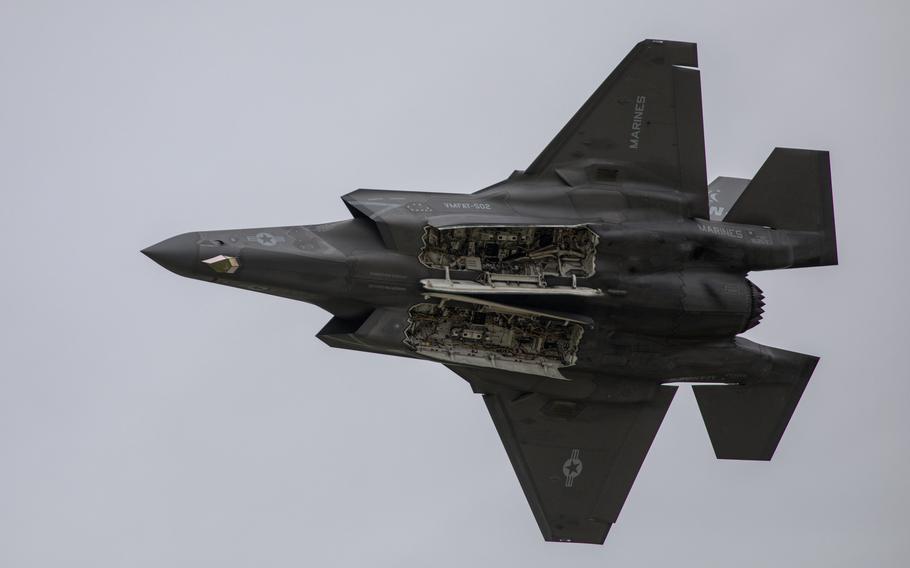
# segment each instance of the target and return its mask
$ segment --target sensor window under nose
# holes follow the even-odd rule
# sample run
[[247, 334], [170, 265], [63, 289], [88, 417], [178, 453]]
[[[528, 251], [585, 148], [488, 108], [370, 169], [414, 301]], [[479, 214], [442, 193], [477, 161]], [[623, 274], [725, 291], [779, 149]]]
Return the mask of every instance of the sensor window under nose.
[[218, 255], [201, 261], [206, 264], [216, 272], [220, 273], [233, 274], [240, 266], [239, 261], [236, 257], [223, 255]]

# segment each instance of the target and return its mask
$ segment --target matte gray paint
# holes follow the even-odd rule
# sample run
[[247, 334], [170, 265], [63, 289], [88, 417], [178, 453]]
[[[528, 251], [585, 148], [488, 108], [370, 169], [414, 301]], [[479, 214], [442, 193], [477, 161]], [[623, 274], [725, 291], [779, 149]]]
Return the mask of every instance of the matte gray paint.
[[[733, 204], [725, 222], [710, 222], [696, 44], [648, 39], [637, 44], [528, 168], [472, 195], [361, 189], [343, 198], [354, 218], [325, 225], [259, 228], [182, 234], [142, 250], [151, 259], [182, 276], [316, 304], [334, 316], [317, 336], [332, 347], [442, 362], [482, 393], [546, 541], [602, 543], [615, 521], [676, 390], [659, 385], [677, 381], [728, 384], [694, 389], [718, 459], [771, 460], [819, 358], [756, 344], [736, 335], [759, 324], [764, 304], [762, 292], [744, 277], [750, 271], [838, 264], [828, 152], [776, 148]], [[585, 476], [575, 484], [559, 480], [565, 454], [585, 453]], [[427, 294], [430, 277], [443, 288], [449, 281], [487, 283], [472, 290], [453, 286], [446, 296]], [[237, 271], [215, 270], [206, 258], [235, 258]], [[634, 126], [633, 144], [625, 146], [630, 115]], [[579, 280], [592, 294], [570, 294]]]
[[[899, 68], [907, 46], [902, 2], [834, 3], [693, 3], [530, 5], [526, 2], [437, 8], [398, 3], [318, 6], [196, 4], [6, 3], [0, 19], [4, 84], [0, 97], [4, 229], [9, 243], [3, 262], [28, 276], [2, 280], [2, 372], [0, 556], [7, 566], [243, 566], [269, 564], [460, 566], [470, 564], [677, 566], [902, 566], [907, 555], [908, 453], [905, 413], [906, 265], [900, 262], [908, 200], [903, 180], [908, 78]], [[842, 268], [763, 273], [752, 278], [774, 296], [762, 325], [747, 334], [755, 340], [826, 356], [818, 368], [827, 379], [813, 382], [773, 463], [763, 467], [715, 461], [693, 398], [681, 388], [633, 491], [636, 507], [626, 509], [608, 547], [560, 547], [540, 542], [507, 460], [479, 402], [443, 368], [330, 350], [310, 340], [325, 314], [307, 306], [178, 281], [134, 253], [162, 235], [197, 226], [278, 225], [343, 217], [336, 195], [362, 183], [460, 192], [504, 175], [503, 164], [524, 165], [635, 40], [644, 35], [694, 38], [701, 44], [710, 175], [750, 176], [774, 144], [832, 149]], [[351, 512], [335, 508], [341, 486], [360, 503], [353, 546]], [[303, 360], [318, 370], [331, 368], [331, 382], [293, 368]], [[871, 109], [884, 118], [870, 138], [870, 114], [854, 109]], [[199, 325], [174, 327], [175, 314], [189, 314]], [[477, 514], [475, 498], [491, 504], [486, 515]], [[372, 463], [368, 485], [355, 471]], [[225, 352], [224, 346], [240, 337], [244, 347]], [[365, 369], [388, 380], [363, 381]], [[623, 24], [605, 36], [605, 21]], [[424, 521], [443, 509], [444, 521]]]

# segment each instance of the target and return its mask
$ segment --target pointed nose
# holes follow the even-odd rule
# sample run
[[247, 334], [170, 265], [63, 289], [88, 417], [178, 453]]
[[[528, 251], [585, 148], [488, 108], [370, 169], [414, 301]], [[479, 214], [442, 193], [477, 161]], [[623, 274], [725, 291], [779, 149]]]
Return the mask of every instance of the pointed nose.
[[162, 241], [144, 249], [141, 252], [166, 269], [183, 276], [192, 276], [196, 271], [199, 263], [198, 250], [199, 233], [185, 233]]

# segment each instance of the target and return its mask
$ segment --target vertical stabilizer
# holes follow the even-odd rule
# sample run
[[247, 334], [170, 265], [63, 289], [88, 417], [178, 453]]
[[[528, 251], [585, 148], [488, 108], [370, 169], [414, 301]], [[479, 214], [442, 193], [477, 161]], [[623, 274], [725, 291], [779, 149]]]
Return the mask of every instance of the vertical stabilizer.
[[732, 207], [743, 193], [751, 180], [742, 178], [724, 177], [717, 177], [708, 187], [709, 207], [710, 221], [724, 221], [726, 216]]

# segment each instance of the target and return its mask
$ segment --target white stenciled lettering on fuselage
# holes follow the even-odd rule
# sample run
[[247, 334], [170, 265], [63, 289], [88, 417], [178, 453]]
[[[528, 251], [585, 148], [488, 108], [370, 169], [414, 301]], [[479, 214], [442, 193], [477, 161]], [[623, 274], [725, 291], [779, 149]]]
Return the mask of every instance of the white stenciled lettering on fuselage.
[[699, 223], [697, 226], [700, 231], [717, 235], [740, 239], [744, 239], [744, 234], [742, 230], [728, 227], [722, 225]]
[[642, 95], [636, 97], [633, 113], [633, 117], [629, 143], [629, 148], [635, 150], [639, 149], [641, 128], [645, 109], [646, 97]]
[[444, 202], [443, 206], [448, 209], [461, 209], [484, 210], [488, 210], [492, 208], [491, 204], [487, 203], [467, 202]]

